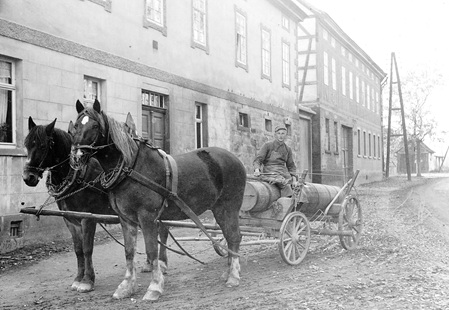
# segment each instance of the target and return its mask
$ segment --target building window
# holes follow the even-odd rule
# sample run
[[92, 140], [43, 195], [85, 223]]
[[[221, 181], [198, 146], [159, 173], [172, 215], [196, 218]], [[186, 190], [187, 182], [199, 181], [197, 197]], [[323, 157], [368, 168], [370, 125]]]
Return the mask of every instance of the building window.
[[338, 153], [339, 151], [339, 131], [338, 122], [334, 122], [334, 129], [335, 145], [335, 153]]
[[332, 87], [335, 91], [337, 89], [336, 72], [336, 61], [333, 57], [331, 60], [332, 62], [331, 61], [332, 67]]
[[269, 30], [262, 28], [261, 32], [262, 50], [262, 77], [265, 78], [269, 79], [271, 82], [271, 33]]
[[359, 103], [360, 101], [360, 87], [359, 78], [360, 77], [356, 76], [355, 95], [356, 93], [356, 102]]
[[381, 156], [381, 147], [380, 140], [380, 136], [377, 137], [378, 141], [378, 149], [377, 147], [378, 151], [378, 157], [380, 160]]
[[286, 16], [282, 16], [282, 26], [285, 30], [289, 31], [290, 29], [290, 21]]
[[353, 77], [353, 73], [351, 72], [349, 72], [349, 95], [351, 100], [355, 99], [354, 98], [353, 93], [354, 95], [354, 88]]
[[10, 224], [10, 237], [14, 237], [19, 238], [23, 236], [23, 228], [22, 226], [23, 222], [21, 221], [11, 221]]
[[330, 36], [331, 47], [332, 46], [334, 49], [336, 46], [336, 41], [334, 37]]
[[368, 155], [370, 158], [372, 154], [371, 153], [371, 146], [372, 148], [371, 143], [371, 133], [369, 133], [368, 136]]
[[204, 49], [208, 52], [207, 23], [207, 0], [193, 0], [192, 11], [193, 9], [192, 15], [193, 47], [198, 47]]
[[272, 121], [268, 119], [265, 119], [265, 130], [268, 132], [272, 132]]
[[376, 108], [374, 102], [374, 91], [373, 87], [371, 87], [367, 86], [369, 87], [370, 101], [369, 99], [370, 105], [370, 110], [375, 111]]
[[361, 87], [359, 91], [360, 91], [360, 99], [362, 106], [365, 106], [366, 105], [366, 101], [365, 98], [366, 100], [365, 94], [366, 96], [365, 86], [366, 88], [365, 83], [366, 82], [362, 80], [361, 83]]
[[363, 135], [363, 155], [366, 156], [367, 154], [367, 148], [366, 137], [366, 133], [364, 130]]
[[84, 76], [84, 93], [83, 97], [84, 99], [84, 103], [87, 104], [91, 106], [96, 99], [100, 101], [101, 101], [101, 81], [98, 79], [93, 78]]
[[161, 108], [166, 108], [165, 95], [160, 94], [144, 90], [142, 90], [141, 104], [145, 106], [149, 106]]
[[282, 42], [282, 82], [283, 86], [288, 87], [290, 86], [290, 45], [286, 42]]
[[245, 128], [249, 128], [249, 118], [248, 114], [239, 112], [238, 126], [241, 127]]
[[376, 137], [373, 133], [373, 158], [377, 157], [376, 156]]
[[329, 35], [326, 29], [323, 29], [322, 33], [323, 37], [324, 40], [328, 40]]
[[245, 68], [247, 71], [247, 26], [246, 15], [236, 9], [235, 15], [236, 31], [236, 65]]
[[292, 131], [291, 126], [290, 124], [285, 124], [285, 126], [287, 130], [287, 135], [290, 136], [292, 135]]
[[330, 120], [326, 118], [325, 121], [325, 143], [326, 151], [330, 151], [331, 147], [330, 148], [331, 143], [330, 136]]
[[15, 125], [15, 99], [16, 95], [15, 66], [14, 62], [0, 56], [0, 144], [9, 143], [14, 143], [15, 137], [13, 133], [16, 131], [14, 129]]
[[327, 52], [323, 52], [323, 58], [324, 82], [325, 85], [329, 85], [329, 61], [328, 54]]
[[379, 102], [379, 94], [376, 90], [375, 93], [375, 113], [378, 113], [380, 111]]
[[207, 116], [205, 112], [206, 107], [207, 106], [199, 103], [195, 103], [195, 142], [196, 148], [201, 148], [207, 146], [205, 145], [205, 141], [206, 133], [205, 135], [206, 125], [206, 118]]
[[346, 50], [344, 46], [341, 46], [341, 55], [344, 57], [346, 57]]
[[346, 96], [346, 71], [345, 67], [342, 66], [341, 71], [341, 90], [342, 94]]
[[165, 0], [145, 0], [145, 10], [144, 27], [150, 27], [159, 31], [163, 33], [163, 35], [167, 35], [166, 19]]
[[361, 154], [361, 133], [360, 128], [357, 132], [357, 145], [358, 147], [357, 148], [359, 157]]

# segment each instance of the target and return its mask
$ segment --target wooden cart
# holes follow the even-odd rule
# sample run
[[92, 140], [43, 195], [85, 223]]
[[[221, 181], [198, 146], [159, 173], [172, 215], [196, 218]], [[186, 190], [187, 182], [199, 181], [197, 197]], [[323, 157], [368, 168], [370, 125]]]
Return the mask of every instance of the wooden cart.
[[[341, 188], [313, 183], [307, 183], [301, 182], [294, 190], [293, 198], [279, 197], [279, 190], [273, 185], [251, 178], [247, 182], [244, 199], [240, 213], [240, 228], [243, 236], [262, 237], [255, 240], [247, 241], [243, 240], [241, 246], [264, 244], [277, 244], [281, 258], [289, 265], [297, 265], [304, 259], [309, 249], [312, 235], [334, 235], [339, 236], [341, 246], [348, 250], [355, 248], [358, 243], [362, 232], [363, 222], [361, 206], [357, 198], [350, 194], [359, 172], [358, 169], [352, 178]], [[81, 218], [90, 218], [107, 223], [119, 223], [118, 216], [55, 210], [43, 210], [39, 212], [34, 208], [21, 208], [22, 213]], [[215, 224], [203, 224], [209, 233], [226, 245], [219, 226]], [[199, 228], [196, 224], [190, 221], [163, 221], [166, 225], [174, 227]], [[179, 241], [210, 241], [204, 237], [185, 237], [176, 239]], [[221, 247], [214, 244], [214, 249], [219, 255], [226, 256], [227, 252]], [[321, 222], [320, 228], [311, 228], [311, 222]], [[304, 180], [307, 173], [305, 170], [301, 179]], [[338, 229], [332, 229], [333, 224], [337, 224]]]

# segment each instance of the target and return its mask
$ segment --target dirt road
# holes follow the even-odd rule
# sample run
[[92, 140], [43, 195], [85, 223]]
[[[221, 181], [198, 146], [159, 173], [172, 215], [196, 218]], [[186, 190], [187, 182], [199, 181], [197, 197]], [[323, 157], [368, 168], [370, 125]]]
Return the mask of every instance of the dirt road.
[[[312, 248], [303, 262], [297, 267], [287, 266], [281, 259], [275, 246], [254, 246], [243, 248], [241, 284], [238, 288], [226, 288], [219, 278], [226, 265], [226, 260], [218, 256], [208, 243], [185, 243], [186, 249], [207, 264], [203, 265], [184, 257], [169, 253], [169, 272], [166, 278], [166, 292], [157, 303], [143, 302], [142, 298], [149, 283], [148, 274], [138, 274], [139, 291], [131, 298], [118, 301], [110, 298], [124, 274], [124, 259], [123, 248], [113, 241], [96, 245], [93, 258], [96, 271], [96, 288], [93, 292], [82, 294], [70, 291], [70, 286], [75, 274], [75, 258], [72, 251], [53, 254], [35, 263], [7, 269], [0, 273], [0, 308], [5, 309], [224, 309], [312, 309], [316, 310], [355, 309], [449, 309], [448, 227], [449, 223], [449, 178], [435, 178], [423, 177], [408, 182], [403, 178], [392, 178], [387, 181], [357, 187], [357, 192], [363, 208], [365, 225], [362, 239], [358, 248], [352, 251], [344, 251], [336, 238], [312, 236]], [[176, 235], [191, 235], [194, 230], [178, 229]], [[139, 238], [139, 252], [144, 252], [142, 238]], [[140, 254], [137, 261], [142, 264], [145, 256]]]

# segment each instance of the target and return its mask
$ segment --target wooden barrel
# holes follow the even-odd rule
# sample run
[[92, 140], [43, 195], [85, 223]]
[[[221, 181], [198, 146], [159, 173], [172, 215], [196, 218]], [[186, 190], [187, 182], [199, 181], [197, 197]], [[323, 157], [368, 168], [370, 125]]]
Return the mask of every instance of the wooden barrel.
[[280, 198], [280, 191], [277, 187], [266, 182], [258, 181], [247, 181], [246, 184], [243, 201], [241, 209], [243, 211], [260, 212], [268, 209], [272, 202], [273, 202]]
[[[303, 189], [302, 194], [307, 198], [308, 202], [304, 203], [302, 207], [301, 206], [301, 211], [307, 214], [315, 214], [319, 210], [324, 211], [328, 205], [338, 193], [341, 188], [336, 186], [325, 185], [314, 183], [306, 183]], [[344, 196], [342, 193], [339, 198], [334, 203], [340, 203], [344, 200]]]

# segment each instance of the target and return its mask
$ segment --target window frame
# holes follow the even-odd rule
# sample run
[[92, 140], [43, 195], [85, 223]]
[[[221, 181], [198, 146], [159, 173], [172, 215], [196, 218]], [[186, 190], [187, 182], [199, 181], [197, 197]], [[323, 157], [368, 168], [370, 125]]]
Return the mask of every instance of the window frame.
[[[95, 100], [96, 99], [102, 102], [102, 96], [101, 98], [102, 92], [102, 80], [91, 76], [85, 75], [84, 76], [83, 80], [84, 84], [83, 101], [84, 105], [87, 105], [92, 106]], [[95, 82], [98, 86], [96, 98], [92, 99], [89, 99], [85, 97], [86, 93], [86, 81], [88, 81]]]
[[285, 30], [289, 32], [290, 30], [290, 19], [284, 15], [282, 15], [281, 20], [282, 28]]
[[346, 90], [347, 86], [346, 79], [346, 69], [343, 65], [341, 68], [341, 91], [342, 95], [346, 96], [347, 94]]
[[336, 69], [336, 59], [333, 57], [331, 57], [331, 69], [332, 85], [332, 89], [336, 91], [337, 89], [337, 76]]
[[323, 83], [327, 86], [329, 86], [329, 56], [327, 52], [325, 51], [323, 51]]
[[[248, 72], [248, 34], [247, 15], [245, 12], [235, 6], [234, 14], [235, 20], [235, 39], [236, 37], [235, 46], [235, 66], [243, 68], [244, 70]], [[241, 16], [244, 23], [244, 33], [240, 33], [239, 30], [238, 16]], [[243, 48], [241, 43], [239, 43], [239, 38], [243, 38], [244, 46]], [[242, 59], [244, 55], [244, 59]]]
[[[11, 92], [11, 124], [7, 124], [11, 126], [10, 132], [11, 136], [11, 142], [0, 142], [0, 149], [9, 149], [18, 147], [17, 127], [18, 129], [17, 119], [18, 115], [17, 114], [17, 108], [16, 104], [17, 100], [17, 81], [16, 70], [17, 62], [13, 59], [0, 55], [0, 61], [8, 63], [11, 65], [11, 84], [7, 83], [0, 83], [0, 89], [6, 90], [7, 92]], [[6, 112], [8, 112], [8, 108], [7, 106]], [[6, 123], [8, 121], [6, 118]]]
[[[282, 87], [284, 87], [290, 89], [291, 85], [291, 67], [290, 69], [291, 63], [291, 53], [290, 48], [291, 48], [290, 44], [291, 43], [284, 39], [282, 39], [281, 46], [282, 67]], [[286, 55], [284, 53], [286, 50], [288, 53], [288, 59], [286, 59]], [[288, 81], [286, 81], [287, 76], [288, 77]]]
[[[207, 105], [199, 102], [195, 102], [195, 147], [196, 149], [209, 146], [208, 145], [207, 140]], [[200, 117], [198, 117], [198, 110], [200, 113]]]
[[[160, 32], [165, 36], [167, 36], [166, 11], [166, 0], [145, 0], [144, 5], [143, 26], [146, 28], [151, 28], [156, 30]], [[161, 16], [162, 22], [160, 23], [150, 18], [148, 13], [148, 9], [155, 1], [159, 1], [161, 4], [161, 9], [162, 11]]]
[[[204, 50], [208, 55], [209, 53], [209, 37], [208, 16], [208, 0], [192, 0], [192, 30], [191, 47], [194, 48], [198, 48]], [[195, 39], [195, 30], [196, 32], [195, 25], [196, 25], [195, 20], [195, 12], [198, 11], [200, 15], [204, 15], [204, 38], [205, 42], [204, 43], [199, 41]], [[198, 1], [204, 1], [204, 10], [202, 13], [197, 7], [196, 9], [195, 5]]]
[[[272, 82], [271, 58], [271, 30], [265, 26], [261, 25], [261, 77], [262, 79], [266, 79]], [[264, 34], [265, 32], [268, 36], [268, 49], [265, 48], [264, 43], [265, 43], [264, 38]], [[267, 60], [268, 62], [268, 68], [269, 72], [268, 73], [264, 72], [264, 70], [266, 66], [265, 61]], [[269, 59], [264, 59], [266, 54], [268, 58]]]

